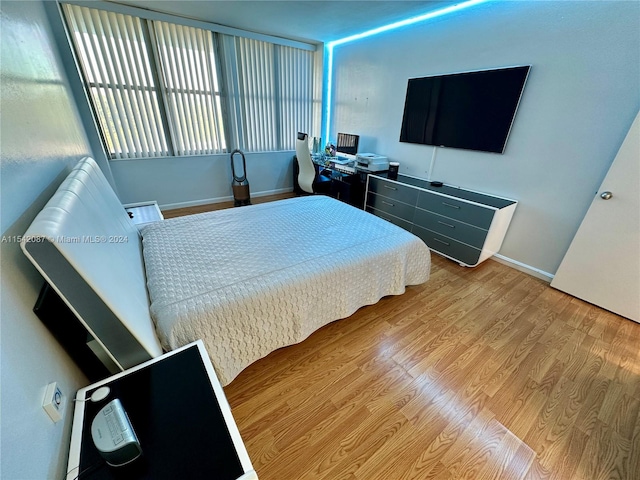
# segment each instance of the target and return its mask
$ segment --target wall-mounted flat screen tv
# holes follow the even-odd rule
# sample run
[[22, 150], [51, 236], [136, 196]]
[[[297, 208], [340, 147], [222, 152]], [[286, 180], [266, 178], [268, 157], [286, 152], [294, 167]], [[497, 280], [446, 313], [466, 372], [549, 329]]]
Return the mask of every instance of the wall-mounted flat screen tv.
[[400, 139], [403, 142], [475, 150], [498, 153], [503, 153], [529, 71], [530, 65], [408, 79], [408, 83]]

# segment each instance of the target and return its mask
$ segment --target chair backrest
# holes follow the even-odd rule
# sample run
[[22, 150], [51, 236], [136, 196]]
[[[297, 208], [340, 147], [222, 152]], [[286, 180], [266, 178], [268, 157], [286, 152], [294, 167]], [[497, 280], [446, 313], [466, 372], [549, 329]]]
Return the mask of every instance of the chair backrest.
[[299, 185], [302, 190], [308, 193], [313, 193], [313, 184], [316, 174], [314, 165], [312, 161], [308, 143], [308, 134], [299, 132], [298, 131], [296, 143], [296, 155], [299, 167], [298, 180]]

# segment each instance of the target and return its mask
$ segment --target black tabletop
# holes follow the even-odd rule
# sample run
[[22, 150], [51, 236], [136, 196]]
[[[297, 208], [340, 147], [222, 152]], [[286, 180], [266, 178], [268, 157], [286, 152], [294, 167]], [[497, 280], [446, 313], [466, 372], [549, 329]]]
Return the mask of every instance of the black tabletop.
[[[434, 186], [427, 180], [400, 174], [398, 174], [396, 181], [438, 193], [444, 194], [500, 209], [516, 203], [515, 201], [477, 192], [467, 190], [445, 184], [441, 186]], [[388, 178], [388, 173], [376, 174], [374, 175], [384, 178]]]
[[[105, 400], [98, 402], [85, 401], [85, 411], [80, 458], [80, 479], [196, 479], [235, 480], [244, 473], [220, 408], [198, 349], [194, 346], [109, 383], [110, 394]], [[143, 452], [142, 456], [125, 466], [111, 467], [105, 463], [92, 442], [90, 430], [93, 417], [105, 404], [115, 398], [119, 398], [137, 435]]]

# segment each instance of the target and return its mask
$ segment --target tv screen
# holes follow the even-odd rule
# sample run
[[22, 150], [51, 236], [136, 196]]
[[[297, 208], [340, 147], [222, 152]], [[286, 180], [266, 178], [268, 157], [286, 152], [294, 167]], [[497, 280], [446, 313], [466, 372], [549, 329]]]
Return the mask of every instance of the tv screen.
[[459, 73], [408, 79], [408, 83], [400, 139], [403, 142], [475, 150], [499, 153], [503, 153], [512, 124], [529, 71], [531, 66], [518, 66], [506, 68]]

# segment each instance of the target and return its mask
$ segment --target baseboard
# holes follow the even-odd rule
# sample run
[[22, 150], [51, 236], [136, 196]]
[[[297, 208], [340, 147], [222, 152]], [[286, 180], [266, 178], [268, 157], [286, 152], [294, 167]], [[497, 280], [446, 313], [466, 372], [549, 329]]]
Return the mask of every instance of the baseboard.
[[542, 280], [549, 283], [554, 279], [554, 275], [536, 268], [504, 256], [499, 254], [496, 254], [491, 258], [498, 262], [520, 271], [526, 273]]
[[[170, 210], [190, 207], [227, 202], [234, 200], [233, 196], [226, 196], [224, 197], [218, 197], [185, 202], [181, 202], [168, 204], [162, 204], [158, 206], [162, 210]], [[268, 191], [264, 191], [256, 193], [251, 193], [251, 197], [256, 198], [284, 193], [289, 193], [294, 190], [290, 187], [289, 188], [277, 189]]]

